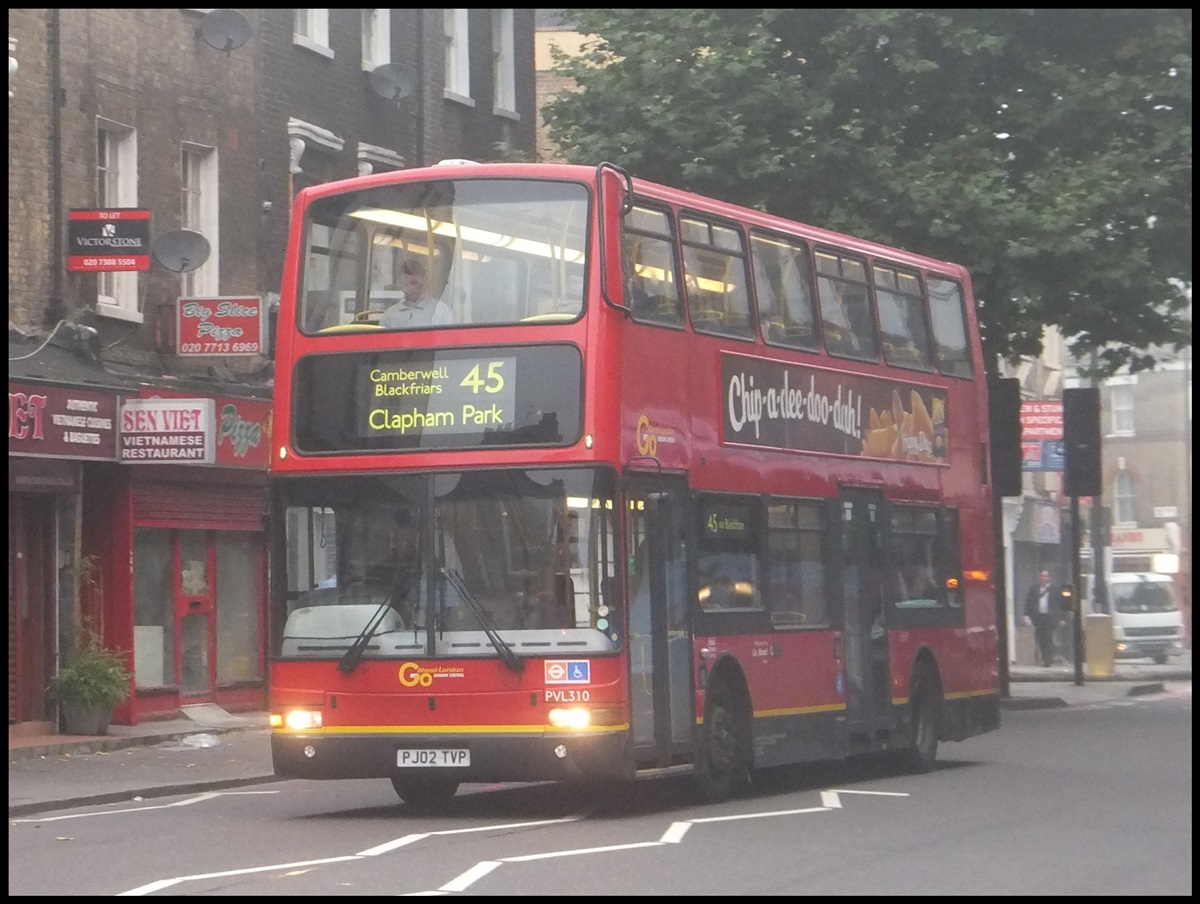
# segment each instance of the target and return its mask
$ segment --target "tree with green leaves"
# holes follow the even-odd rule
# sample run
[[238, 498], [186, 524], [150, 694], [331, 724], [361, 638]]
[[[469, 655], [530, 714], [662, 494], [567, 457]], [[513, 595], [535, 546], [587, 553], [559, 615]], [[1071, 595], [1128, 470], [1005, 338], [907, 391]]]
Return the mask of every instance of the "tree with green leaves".
[[947, 10], [831, 9], [572, 9], [565, 16], [592, 39], [577, 58], [557, 55], [556, 68], [576, 82], [544, 109], [551, 137], [568, 161], [620, 163], [634, 175], [966, 265], [972, 273], [989, 360], [1038, 354], [1044, 325], [1057, 325], [1079, 357], [1099, 348], [1102, 371], [1150, 366], [1145, 347], [1190, 345], [1191, 223], [1191, 10], [969, 9]]

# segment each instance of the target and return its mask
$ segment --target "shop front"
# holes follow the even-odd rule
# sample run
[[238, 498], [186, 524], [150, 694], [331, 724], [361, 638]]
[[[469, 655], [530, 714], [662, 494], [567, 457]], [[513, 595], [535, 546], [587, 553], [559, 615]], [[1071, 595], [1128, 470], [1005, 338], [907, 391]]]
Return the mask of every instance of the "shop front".
[[110, 576], [112, 633], [122, 647], [132, 651], [135, 690], [128, 704], [114, 713], [115, 724], [176, 715], [182, 705], [212, 703], [232, 712], [259, 709], [265, 704], [264, 618], [266, 585], [266, 470], [270, 433], [269, 400], [170, 393], [160, 389], [143, 389], [137, 398], [127, 398], [120, 409], [119, 475], [107, 499], [95, 499], [96, 509], [110, 508], [114, 518], [105, 525], [84, 526], [85, 544], [113, 562], [127, 563]]
[[45, 693], [64, 650], [70, 649], [80, 628], [79, 589], [91, 579], [90, 561], [78, 557], [82, 491], [87, 482], [96, 479], [116, 462], [118, 393], [114, 390], [76, 387], [33, 382], [9, 382], [9, 421], [8, 582], [9, 732], [45, 732], [56, 717]]

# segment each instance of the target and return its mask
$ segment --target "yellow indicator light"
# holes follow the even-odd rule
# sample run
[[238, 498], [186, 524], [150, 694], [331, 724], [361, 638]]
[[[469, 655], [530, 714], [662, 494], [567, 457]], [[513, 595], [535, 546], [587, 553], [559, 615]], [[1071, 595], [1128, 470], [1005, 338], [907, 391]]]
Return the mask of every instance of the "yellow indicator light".
[[283, 727], [283, 719], [282, 715], [275, 713], [271, 713], [269, 719], [269, 724], [272, 729], [277, 729]]
[[283, 719], [284, 726], [291, 730], [308, 730], [321, 728], [323, 723], [322, 714], [319, 710], [290, 710], [284, 714]]
[[548, 721], [551, 726], [556, 728], [579, 729], [587, 728], [590, 723], [590, 714], [588, 710], [579, 708], [556, 708], [548, 711]]
[[625, 713], [621, 708], [613, 707], [608, 708], [592, 708], [590, 711], [590, 727], [610, 726], [623, 726], [627, 720]]
[[958, 578], [951, 577], [946, 579], [946, 589], [955, 589], [959, 586]]
[[978, 582], [987, 582], [991, 576], [987, 570], [968, 570], [964, 572], [964, 578], [969, 581]]

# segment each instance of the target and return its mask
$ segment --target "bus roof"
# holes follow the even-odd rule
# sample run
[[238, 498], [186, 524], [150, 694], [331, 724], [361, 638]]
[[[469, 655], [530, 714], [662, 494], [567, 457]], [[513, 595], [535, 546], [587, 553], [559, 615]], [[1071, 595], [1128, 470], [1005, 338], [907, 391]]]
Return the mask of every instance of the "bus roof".
[[[799, 220], [792, 220], [723, 200], [639, 178], [632, 177], [635, 194], [683, 208], [720, 216], [749, 225], [803, 237], [872, 257], [881, 257], [914, 267], [935, 270], [966, 280], [968, 271], [962, 265], [815, 226]], [[395, 171], [316, 185], [303, 189], [300, 194], [306, 201], [354, 189], [434, 178], [456, 179], [509, 178], [568, 180], [594, 185], [598, 167], [563, 163], [484, 163], [455, 159], [424, 167]]]

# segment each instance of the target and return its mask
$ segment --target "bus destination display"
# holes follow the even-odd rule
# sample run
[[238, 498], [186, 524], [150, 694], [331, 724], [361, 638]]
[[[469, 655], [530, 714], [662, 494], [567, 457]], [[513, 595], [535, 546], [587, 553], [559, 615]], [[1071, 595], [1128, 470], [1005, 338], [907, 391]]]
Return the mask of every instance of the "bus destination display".
[[581, 426], [581, 356], [575, 346], [557, 345], [383, 351], [312, 355], [297, 364], [294, 413], [297, 449], [309, 453], [437, 448], [468, 448], [489, 445], [564, 445], [577, 440]]
[[[490, 356], [466, 358], [453, 358], [435, 355], [432, 363], [421, 365], [364, 366], [359, 368], [356, 396], [363, 399], [367, 410], [358, 420], [358, 435], [363, 437], [428, 432], [459, 433], [490, 428], [500, 430], [513, 429], [515, 413], [516, 358]], [[365, 379], [368, 392], [360, 391]]]

